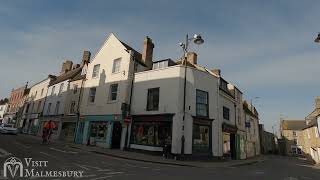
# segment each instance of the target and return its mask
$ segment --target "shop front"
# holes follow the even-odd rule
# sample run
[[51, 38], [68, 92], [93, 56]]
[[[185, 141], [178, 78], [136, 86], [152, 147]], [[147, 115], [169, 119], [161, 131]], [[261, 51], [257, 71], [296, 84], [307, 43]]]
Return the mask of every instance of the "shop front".
[[147, 115], [133, 116], [133, 120], [131, 125], [130, 146], [131, 149], [135, 149], [151, 151], [162, 152], [165, 145], [171, 147], [172, 135], [172, 120], [173, 114], [163, 114], [161, 115]]
[[73, 142], [74, 140], [75, 133], [76, 129], [76, 125], [78, 120], [78, 116], [74, 115], [75, 116], [65, 116], [62, 120], [62, 124], [61, 131], [59, 139], [65, 141]]
[[75, 142], [79, 144], [87, 144], [87, 145], [103, 147], [108, 148], [120, 148], [121, 135], [122, 131], [122, 116], [120, 115], [98, 115], [92, 116], [94, 115], [90, 116], [81, 116], [78, 124], [77, 127]]
[[237, 133], [237, 128], [236, 126], [225, 123], [222, 124], [223, 140], [223, 156], [227, 158], [236, 159], [237, 159], [238, 148], [240, 147], [240, 143], [237, 143], [237, 138], [236, 131]]
[[212, 154], [212, 120], [210, 119], [205, 119], [201, 118], [193, 117], [193, 133], [192, 152], [193, 156], [211, 156]]

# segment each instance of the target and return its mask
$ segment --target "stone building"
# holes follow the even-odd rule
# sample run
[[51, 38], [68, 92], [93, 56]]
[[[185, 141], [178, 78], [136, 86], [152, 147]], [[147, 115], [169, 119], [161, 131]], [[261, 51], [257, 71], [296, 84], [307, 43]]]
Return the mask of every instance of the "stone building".
[[0, 102], [0, 124], [5, 122], [3, 122], [4, 114], [6, 113], [8, 106], [8, 101], [9, 101], [6, 97], [5, 99], [1, 99]]

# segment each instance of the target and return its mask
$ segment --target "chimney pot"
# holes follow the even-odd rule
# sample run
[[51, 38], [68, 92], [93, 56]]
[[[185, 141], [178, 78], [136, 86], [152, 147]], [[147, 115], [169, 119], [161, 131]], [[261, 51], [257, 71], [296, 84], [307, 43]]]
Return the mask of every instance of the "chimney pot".
[[62, 68], [60, 75], [61, 73], [61, 75], [71, 70], [72, 68], [73, 62], [69, 60], [67, 60], [63, 63]]
[[84, 64], [88, 64], [90, 61], [91, 56], [91, 52], [86, 50], [83, 52], [83, 56], [81, 65], [83, 66]]
[[192, 64], [197, 64], [197, 54], [194, 52], [188, 52], [187, 55], [187, 61]]
[[153, 61], [152, 62], [153, 56], [153, 51], [154, 45], [152, 41], [152, 39], [147, 36], [146, 37], [144, 40], [142, 56], [142, 61], [146, 64], [149, 69], [152, 69]]

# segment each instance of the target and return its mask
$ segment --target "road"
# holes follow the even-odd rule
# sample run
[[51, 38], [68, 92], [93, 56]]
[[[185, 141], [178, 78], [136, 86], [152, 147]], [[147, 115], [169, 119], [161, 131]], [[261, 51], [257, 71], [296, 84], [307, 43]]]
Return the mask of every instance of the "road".
[[[236, 167], [212, 168], [201, 168], [185, 167], [142, 162], [120, 159], [72, 148], [61, 143], [55, 143], [48, 145], [43, 145], [36, 139], [25, 136], [17, 135], [0, 135], [0, 156], [1, 172], [0, 179], [5, 179], [3, 176], [3, 163], [10, 157], [18, 157], [26, 165], [25, 158], [32, 158], [31, 161], [37, 161], [37, 167], [33, 166], [36, 170], [59, 171], [72, 171], [83, 172], [83, 177], [80, 179], [97, 180], [109, 179], [112, 180], [124, 180], [128, 179], [137, 180], [171, 180], [201, 180], [213, 179], [222, 180], [312, 180], [320, 180], [320, 168], [312, 166], [307, 162], [300, 159], [276, 156], [269, 156], [266, 161], [250, 165]], [[42, 161], [47, 161], [46, 166], [39, 167]], [[51, 179], [65, 179], [60, 177], [50, 178]], [[47, 179], [34, 177], [28, 179]]]

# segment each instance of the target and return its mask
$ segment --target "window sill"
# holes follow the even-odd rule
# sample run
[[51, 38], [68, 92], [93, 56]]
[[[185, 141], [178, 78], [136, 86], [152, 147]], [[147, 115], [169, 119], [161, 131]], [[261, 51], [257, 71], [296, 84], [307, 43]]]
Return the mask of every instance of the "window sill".
[[118, 100], [111, 100], [107, 101], [107, 104], [113, 104], [118, 102]]

